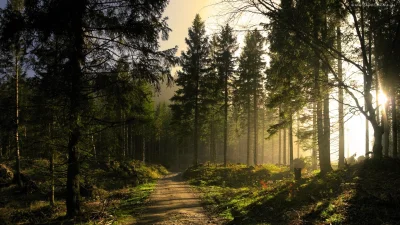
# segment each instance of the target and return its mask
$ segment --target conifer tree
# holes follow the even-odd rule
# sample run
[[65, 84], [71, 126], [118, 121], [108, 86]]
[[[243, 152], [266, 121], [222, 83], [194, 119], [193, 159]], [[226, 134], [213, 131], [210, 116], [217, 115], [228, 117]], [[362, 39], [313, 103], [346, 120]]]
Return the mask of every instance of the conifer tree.
[[[173, 103], [172, 108], [175, 117], [186, 117], [193, 121], [192, 125], [194, 149], [193, 152], [193, 164], [198, 165], [198, 148], [199, 130], [200, 109], [204, 100], [202, 94], [205, 87], [203, 84], [205, 74], [209, 71], [209, 46], [208, 39], [206, 35], [204, 22], [202, 21], [200, 16], [197, 14], [188, 32], [188, 36], [185, 40], [188, 48], [186, 52], [182, 52], [181, 61], [182, 70], [178, 72], [178, 78], [176, 79], [176, 83], [179, 87], [172, 99]], [[188, 128], [189, 127], [185, 127], [186, 133]]]
[[[262, 58], [264, 54], [264, 43], [265, 41], [261, 34], [258, 30], [256, 30], [247, 32], [245, 39], [245, 45], [242, 51], [239, 61], [239, 76], [235, 82], [235, 86], [237, 89], [236, 94], [240, 96], [238, 104], [243, 104], [245, 110], [247, 115], [247, 164], [250, 165], [250, 158], [251, 122], [253, 122], [254, 134], [254, 138], [253, 161], [255, 165], [258, 164], [257, 155], [257, 135], [258, 131], [257, 126], [257, 116], [259, 103], [258, 98], [261, 93], [262, 87], [263, 75], [262, 71], [265, 67], [265, 63]], [[253, 115], [254, 121], [251, 121], [251, 111], [253, 111]]]
[[233, 33], [233, 29], [227, 23], [221, 30], [218, 36], [217, 51], [217, 62], [219, 75], [221, 79], [223, 84], [224, 102], [224, 159], [224, 166], [228, 165], [227, 164], [228, 130], [228, 119], [229, 97], [229, 84], [233, 74], [235, 65], [235, 59], [234, 55], [238, 48], [236, 41], [236, 38]]

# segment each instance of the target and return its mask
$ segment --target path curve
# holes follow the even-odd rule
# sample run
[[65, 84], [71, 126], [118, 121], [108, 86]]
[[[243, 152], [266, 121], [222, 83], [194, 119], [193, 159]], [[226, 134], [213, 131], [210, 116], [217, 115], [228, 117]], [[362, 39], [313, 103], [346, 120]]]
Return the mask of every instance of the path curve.
[[155, 189], [151, 195], [149, 205], [143, 213], [136, 224], [137, 225], [149, 225], [153, 224], [160, 225], [217, 225], [222, 224], [222, 222], [207, 216], [206, 213], [201, 205], [200, 201], [194, 190], [185, 182], [181, 179], [181, 173], [171, 173], [158, 181]]

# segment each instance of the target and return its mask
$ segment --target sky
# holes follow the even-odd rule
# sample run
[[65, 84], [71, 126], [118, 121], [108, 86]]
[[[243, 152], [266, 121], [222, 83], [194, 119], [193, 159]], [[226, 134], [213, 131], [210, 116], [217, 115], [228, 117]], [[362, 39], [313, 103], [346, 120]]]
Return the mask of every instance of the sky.
[[179, 50], [179, 55], [181, 50], [184, 50], [185, 43], [184, 39], [188, 33], [188, 29], [191, 25], [194, 19], [196, 14], [200, 14], [203, 20], [208, 18], [212, 9], [211, 7], [207, 7], [213, 0], [171, 0], [165, 11], [164, 16], [168, 17], [168, 24], [172, 31], [170, 34], [169, 40], [161, 42], [161, 48], [164, 49], [171, 48], [178, 44]]
[[[177, 55], [179, 56], [181, 52], [185, 50], [186, 48], [185, 38], [188, 34], [188, 30], [191, 26], [196, 14], [200, 14], [200, 15], [203, 20], [207, 20], [210, 16], [212, 12], [212, 7], [208, 7], [214, 0], [171, 0], [165, 11], [163, 16], [168, 17], [168, 24], [172, 31], [169, 35], [169, 39], [166, 41], [161, 41], [160, 46], [162, 50], [172, 48], [178, 45], [178, 50]], [[176, 87], [169, 88], [163, 85], [161, 91], [154, 100], [157, 102], [168, 102], [173, 95], [176, 89]], [[174, 76], [177, 70], [176, 69], [171, 70]]]
[[[188, 35], [188, 30], [191, 26], [196, 14], [200, 14], [201, 17], [205, 24], [207, 34], [210, 35], [217, 32], [221, 26], [225, 25], [228, 17], [226, 5], [218, 4], [219, 0], [171, 0], [165, 11], [164, 16], [168, 17], [168, 24], [172, 31], [167, 41], [162, 41], [160, 44], [163, 50], [178, 46], [178, 50], [177, 55], [179, 56], [182, 51], [186, 50], [186, 46], [185, 39]], [[235, 21], [229, 21], [231, 26], [235, 29], [238, 40], [238, 44], [242, 47], [246, 28], [255, 22], [258, 23], [263, 19], [250, 16], [248, 17], [243, 17], [239, 20]], [[167, 102], [173, 95], [176, 88], [166, 88], [164, 85], [160, 94], [156, 99], [157, 102]], [[176, 69], [173, 69], [173, 74], [176, 74]], [[238, 50], [237, 54], [239, 54]]]

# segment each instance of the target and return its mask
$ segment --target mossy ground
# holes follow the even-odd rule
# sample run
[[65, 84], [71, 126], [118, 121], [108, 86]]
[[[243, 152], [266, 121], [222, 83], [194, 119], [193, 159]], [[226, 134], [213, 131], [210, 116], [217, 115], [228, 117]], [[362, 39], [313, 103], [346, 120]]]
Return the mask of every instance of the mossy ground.
[[192, 184], [196, 186], [204, 193], [202, 198], [205, 205], [211, 212], [227, 219], [229, 224], [400, 224], [400, 160], [386, 159], [380, 162], [370, 160], [329, 173], [324, 176], [319, 175], [317, 171], [303, 172], [303, 179], [296, 182], [287, 167], [267, 165], [252, 167], [247, 167], [243, 165], [231, 165], [227, 168], [217, 165], [195, 167], [189, 168], [183, 176]]
[[[21, 171], [38, 184], [39, 190], [32, 193], [20, 193], [18, 188], [14, 185], [0, 189], [0, 225], [5, 224], [99, 224], [107, 222], [110, 224], [124, 224], [134, 222], [145, 205], [146, 200], [154, 188], [156, 179], [168, 173], [166, 169], [159, 165], [145, 165], [138, 161], [132, 161], [121, 163], [115, 161], [112, 166], [108, 164], [82, 165], [81, 185], [90, 185], [94, 187], [92, 196], [82, 197], [82, 215], [73, 220], [64, 219], [66, 210], [64, 197], [65, 195], [65, 180], [60, 172], [57, 173], [55, 193], [56, 201], [54, 206], [50, 206], [49, 201], [50, 182], [48, 170], [48, 162], [45, 160], [34, 160], [29, 162], [30, 166], [22, 165], [25, 170]], [[65, 169], [60, 167], [58, 171]], [[132, 171], [135, 171], [134, 176]]]

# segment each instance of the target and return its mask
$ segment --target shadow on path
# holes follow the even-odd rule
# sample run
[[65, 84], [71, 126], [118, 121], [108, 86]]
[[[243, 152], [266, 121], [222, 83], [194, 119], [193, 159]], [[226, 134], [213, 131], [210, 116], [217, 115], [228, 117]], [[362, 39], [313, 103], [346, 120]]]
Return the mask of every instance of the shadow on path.
[[202, 207], [199, 198], [194, 194], [194, 190], [185, 182], [181, 179], [181, 173], [171, 173], [158, 181], [156, 188], [150, 197], [150, 203], [148, 207], [141, 216], [139, 220], [136, 224], [139, 225], [149, 225], [153, 224], [162, 225], [172, 225], [170, 224], [179, 225], [183, 224], [187, 225], [220, 224], [222, 223], [209, 218]]

